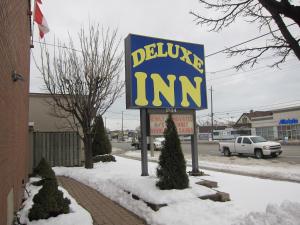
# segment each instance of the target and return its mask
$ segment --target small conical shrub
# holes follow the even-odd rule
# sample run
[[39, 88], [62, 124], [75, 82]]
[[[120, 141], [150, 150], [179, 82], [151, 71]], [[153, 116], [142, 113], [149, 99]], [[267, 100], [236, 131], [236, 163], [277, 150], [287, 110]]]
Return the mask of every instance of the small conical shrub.
[[48, 163], [45, 159], [46, 158], [42, 158], [37, 166], [34, 170], [34, 174], [35, 176], [38, 175], [45, 179], [57, 179], [55, 178], [55, 174], [54, 172]]
[[106, 133], [103, 121], [102, 116], [98, 115], [95, 121], [95, 125], [93, 129], [94, 138], [93, 139], [92, 148], [93, 156], [100, 155], [110, 154], [112, 150], [112, 147], [108, 137]]
[[70, 201], [68, 198], [64, 198], [62, 193], [58, 188], [56, 180], [50, 179], [52, 180], [45, 180], [43, 187], [40, 190], [34, 197], [33, 200], [34, 203], [31, 209], [30, 209], [28, 217], [30, 221], [34, 220], [43, 219], [47, 219], [50, 217], [54, 217], [60, 214], [64, 213], [69, 213], [69, 207]]
[[186, 171], [186, 162], [183, 155], [180, 142], [175, 124], [170, 113], [166, 121], [166, 128], [164, 132], [165, 141], [159, 157], [159, 165], [157, 169], [157, 176], [159, 179], [156, 184], [159, 188], [163, 190], [168, 189], [166, 190], [173, 189], [183, 189], [187, 188], [189, 184], [189, 180]]

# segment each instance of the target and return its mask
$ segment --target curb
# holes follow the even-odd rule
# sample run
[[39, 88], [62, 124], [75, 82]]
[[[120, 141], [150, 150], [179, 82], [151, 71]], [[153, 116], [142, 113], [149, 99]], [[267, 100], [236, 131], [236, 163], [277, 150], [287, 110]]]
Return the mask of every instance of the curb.
[[[199, 165], [200, 169], [208, 170], [216, 172], [220, 172], [232, 174], [237, 175], [252, 177], [263, 179], [279, 181], [284, 181], [296, 183], [300, 183], [300, 180], [295, 180], [290, 178], [280, 177], [271, 177], [266, 175], [262, 175], [253, 173], [249, 173], [245, 172], [228, 170], [224, 169], [220, 169], [209, 167], [204, 166], [200, 166]], [[121, 155], [117, 155], [117, 156], [130, 159], [141, 161], [141, 159], [133, 156], [128, 156], [120, 154]], [[157, 163], [159, 161], [156, 159], [148, 159], [148, 162], [153, 162]], [[187, 163], [187, 166], [192, 166], [192, 164], [191, 163]]]

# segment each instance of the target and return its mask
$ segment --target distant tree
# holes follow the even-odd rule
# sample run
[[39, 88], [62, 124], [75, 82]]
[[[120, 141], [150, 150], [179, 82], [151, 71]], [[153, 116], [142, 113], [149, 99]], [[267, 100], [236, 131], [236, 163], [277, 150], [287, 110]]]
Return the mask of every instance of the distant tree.
[[[248, 23], [258, 22], [260, 30], [265, 27], [270, 31], [272, 38], [266, 41], [266, 45], [250, 47], [228, 49], [226, 52], [231, 56], [239, 55], [240, 54], [249, 56], [236, 66], [237, 70], [247, 65], [254, 66], [257, 62], [259, 58], [267, 52], [272, 51], [274, 56], [280, 58], [271, 66], [277, 66], [285, 61], [287, 56], [293, 52], [300, 61], [299, 31], [300, 21], [300, 6], [296, 6], [292, 0], [245, 0], [241, 1], [237, 0], [221, 0], [217, 1], [199, 0], [200, 4], [204, 6], [205, 8], [220, 12], [219, 16], [204, 16], [204, 13], [190, 12], [190, 13], [195, 16], [197, 24], [206, 24], [210, 27], [210, 31], [219, 31], [235, 22], [239, 17], [243, 17]], [[291, 21], [295, 23], [297, 31], [293, 34], [288, 28], [287, 25]], [[274, 32], [272, 31], [278, 27], [280, 32]], [[210, 13], [206, 15], [213, 15]]]
[[110, 154], [112, 150], [112, 147], [110, 141], [108, 137], [104, 126], [103, 119], [101, 115], [100, 115], [96, 117], [95, 124], [93, 128], [93, 135], [94, 137], [92, 147], [93, 156], [99, 155]]
[[[82, 28], [79, 34], [79, 38], [80, 50], [76, 50], [71, 37], [68, 44], [59, 44], [60, 47], [55, 47], [51, 55], [45, 44], [41, 46], [41, 58], [42, 64], [39, 68], [44, 80], [47, 91], [51, 94], [53, 110], [57, 116], [67, 119], [73, 129], [79, 132], [84, 144], [85, 156], [85, 168], [93, 168], [92, 151], [92, 142], [93, 138], [92, 131], [96, 115], [103, 115], [116, 99], [121, 96], [124, 83], [120, 78], [122, 67], [123, 52], [118, 52], [120, 42], [117, 38], [117, 31], [104, 30], [100, 30], [99, 26], [91, 25], [87, 31]], [[71, 116], [72, 120], [68, 120]]]
[[189, 180], [186, 171], [186, 162], [183, 155], [180, 142], [175, 124], [172, 117], [170, 113], [166, 121], [166, 128], [164, 132], [165, 141], [159, 157], [159, 165], [157, 169], [157, 176], [159, 179], [156, 185], [162, 190], [169, 189], [183, 189], [187, 188], [189, 184]]

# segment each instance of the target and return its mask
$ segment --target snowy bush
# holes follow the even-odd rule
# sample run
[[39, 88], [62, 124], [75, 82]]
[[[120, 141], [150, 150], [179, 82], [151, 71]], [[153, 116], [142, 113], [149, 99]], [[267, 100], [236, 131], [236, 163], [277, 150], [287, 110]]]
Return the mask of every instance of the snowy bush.
[[162, 190], [169, 189], [186, 189], [189, 185], [189, 181], [188, 176], [186, 172], [186, 162], [183, 155], [180, 142], [175, 124], [172, 117], [170, 113], [166, 123], [166, 128], [164, 132], [165, 141], [159, 157], [159, 165], [157, 169], [157, 176], [159, 179], [156, 185]]
[[96, 162], [101, 162], [99, 161], [104, 162], [116, 162], [116, 160], [114, 156], [112, 155], [98, 155], [93, 157], [93, 160], [96, 164]]
[[38, 193], [34, 196], [33, 201], [33, 205], [29, 212], [29, 213], [28, 217], [30, 221], [34, 220], [43, 219], [47, 219], [50, 217], [54, 217], [60, 214], [65, 213], [63, 214], [69, 213], [69, 208], [70, 200], [67, 198], [63, 198], [63, 194], [59, 189], [58, 191], [58, 187], [56, 179], [51, 179], [49, 180], [45, 180], [43, 186]]
[[54, 217], [60, 214], [69, 212], [69, 208], [70, 200], [66, 198], [63, 198], [63, 194], [58, 188], [56, 177], [54, 172], [50, 166], [44, 158], [42, 158], [39, 164], [34, 170], [34, 175], [41, 176], [42, 180], [34, 182], [33, 181], [33, 185], [38, 186], [43, 185], [39, 192], [34, 196], [33, 201], [33, 205], [29, 212], [28, 217], [30, 221], [34, 220], [43, 219], [47, 219], [50, 217]]
[[34, 172], [33, 170], [35, 176], [37, 176], [37, 175], [45, 179], [57, 179], [55, 178], [55, 174], [54, 172], [48, 163], [45, 158], [42, 158], [36, 168], [34, 168]]

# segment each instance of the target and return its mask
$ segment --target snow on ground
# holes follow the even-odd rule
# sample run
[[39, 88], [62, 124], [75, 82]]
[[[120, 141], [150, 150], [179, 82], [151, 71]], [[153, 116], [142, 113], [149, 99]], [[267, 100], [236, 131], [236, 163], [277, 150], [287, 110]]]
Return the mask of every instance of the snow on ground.
[[[149, 177], [144, 177], [140, 176], [141, 170], [141, 162], [136, 160], [127, 159], [120, 157], [116, 157], [117, 163], [98, 163], [94, 164], [95, 169], [85, 169], [81, 167], [68, 168], [62, 167], [53, 168], [56, 174], [70, 177], [92, 187], [111, 199], [145, 219], [149, 224], [160, 225], [191, 225], [195, 224], [208, 225], [228, 225], [232, 224], [241, 225], [277, 225], [281, 224], [296, 225], [300, 225], [300, 184], [280, 181], [275, 181], [243, 176], [211, 171], [203, 171], [210, 176], [200, 177], [190, 177], [190, 188], [183, 190], [167, 190], [161, 191], [155, 186], [156, 178], [155, 174], [157, 163], [149, 163]], [[232, 201], [223, 203], [206, 200], [199, 200], [198, 196], [211, 193], [213, 191], [197, 185], [194, 183], [202, 179], [205, 179], [217, 181], [219, 186], [216, 190], [223, 191], [230, 194]], [[147, 201], [158, 203], [167, 203], [168, 205], [155, 212], [148, 207], [142, 200], [133, 200], [127, 191], [132, 192]]]
[[40, 178], [30, 178], [29, 182], [26, 184], [26, 188], [29, 194], [29, 197], [26, 191], [25, 196], [26, 200], [24, 202], [22, 206], [23, 207], [18, 213], [20, 220], [21, 224], [32, 225], [76, 225], [74, 224], [81, 225], [92, 225], [93, 221], [91, 216], [88, 211], [87, 211], [78, 204], [75, 199], [70, 196], [66, 190], [59, 186], [59, 190], [63, 192], [64, 197], [66, 197], [71, 200], [70, 209], [70, 213], [66, 214], [62, 214], [56, 217], [52, 217], [47, 219], [29, 221], [28, 216], [29, 211], [33, 204], [33, 197], [38, 193], [42, 186], [37, 186], [31, 185], [32, 182], [40, 180]]
[[[273, 179], [286, 180], [300, 182], [300, 165], [295, 165], [288, 163], [280, 162], [275, 159], [255, 159], [251, 157], [239, 157], [235, 156], [229, 157], [209, 156], [205, 155], [199, 157], [199, 164], [200, 168], [219, 170], [248, 175], [256, 176], [265, 177]], [[141, 158], [141, 152], [136, 150], [134, 151], [128, 151], [123, 154], [129, 157], [139, 159]], [[150, 153], [148, 153], [148, 159], [151, 159], [157, 161], [159, 156], [160, 152], [155, 152], [154, 157], [151, 157]], [[187, 158], [187, 164], [191, 166], [191, 160]]]

